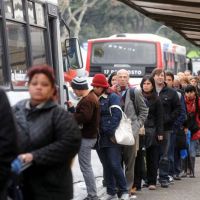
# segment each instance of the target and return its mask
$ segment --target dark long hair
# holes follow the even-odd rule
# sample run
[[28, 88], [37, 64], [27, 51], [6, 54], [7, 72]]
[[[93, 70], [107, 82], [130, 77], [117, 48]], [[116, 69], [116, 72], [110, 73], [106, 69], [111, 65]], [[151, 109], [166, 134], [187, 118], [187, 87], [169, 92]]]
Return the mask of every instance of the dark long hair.
[[[156, 88], [155, 84], [155, 80], [154, 80], [153, 76], [145, 75], [147, 76], [144, 76], [140, 84], [140, 86], [144, 97], [145, 96], [146, 98], [147, 94], [149, 98], [153, 100], [157, 99]], [[153, 87], [152, 91], [148, 94], [145, 92], [144, 93], [143, 86], [144, 82], [148, 80], [149, 81], [150, 81]]]
[[146, 80], [150, 81], [153, 87], [152, 91], [150, 92], [156, 92], [155, 80], [154, 79], [152, 76], [147, 75], [145, 76], [144, 76], [140, 84], [140, 86], [142, 90], [142, 92], [144, 92], [143, 87], [143, 85]]
[[113, 76], [116, 76], [117, 74], [117, 72], [112, 72], [108, 77], [108, 82], [110, 86], [112, 86], [112, 82], [111, 84]]
[[195, 92], [195, 105], [196, 107], [195, 112], [199, 117], [200, 119], [199, 109], [200, 111], [199, 105], [198, 101], [199, 103], [199, 97], [195, 86], [191, 85], [187, 85], [185, 89], [185, 93], [191, 92]]

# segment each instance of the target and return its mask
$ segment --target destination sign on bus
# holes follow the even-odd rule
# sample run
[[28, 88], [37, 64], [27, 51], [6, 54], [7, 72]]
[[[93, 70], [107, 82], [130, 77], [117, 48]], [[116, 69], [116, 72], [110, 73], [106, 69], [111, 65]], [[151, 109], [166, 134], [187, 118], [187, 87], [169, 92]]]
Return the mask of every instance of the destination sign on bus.
[[106, 67], [102, 67], [101, 69], [102, 73], [105, 73], [103, 74], [108, 75], [114, 72], [116, 72], [120, 70], [121, 69], [125, 69], [129, 72], [130, 76], [144, 76], [145, 74], [145, 68], [141, 67], [124, 68], [123, 67], [119, 68], [121, 67], [109, 67], [111, 68]]

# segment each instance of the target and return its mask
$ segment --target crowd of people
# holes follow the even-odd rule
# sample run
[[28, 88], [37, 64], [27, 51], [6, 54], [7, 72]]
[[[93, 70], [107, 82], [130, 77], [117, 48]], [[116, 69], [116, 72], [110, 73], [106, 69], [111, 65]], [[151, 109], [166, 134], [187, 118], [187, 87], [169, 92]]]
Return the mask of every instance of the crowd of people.
[[[150, 190], [156, 190], [158, 182], [164, 188], [168, 188], [171, 183], [187, 176], [195, 178], [195, 160], [200, 152], [200, 77], [191, 75], [191, 71], [180, 72], [176, 75], [170, 72], [159, 69], [154, 69], [151, 74], [142, 78], [140, 85], [136, 87], [129, 84], [129, 74], [127, 70], [121, 69], [111, 74], [107, 77], [103, 74], [97, 74], [93, 77], [90, 90], [86, 77], [75, 77], [71, 82], [72, 89], [79, 100], [76, 105], [71, 101], [67, 101], [68, 111], [58, 105], [56, 101], [57, 95], [56, 82], [52, 68], [48, 66], [31, 67], [27, 74], [30, 99], [19, 101], [12, 109], [4, 91], [0, 89], [0, 109], [1, 113], [0, 142], [0, 200], [6, 200], [8, 195], [12, 199], [18, 199], [23, 196], [23, 200], [64, 200], [73, 198], [73, 186], [71, 169], [75, 155], [78, 154], [78, 160], [87, 190], [87, 195], [83, 200], [99, 200], [97, 188], [92, 166], [91, 151], [96, 150], [103, 169], [103, 185], [106, 189], [106, 194], [100, 199], [107, 200], [128, 200], [132, 198], [136, 198], [135, 194], [145, 186]], [[135, 144], [129, 146], [116, 144], [115, 133], [122, 117], [121, 109], [131, 121]], [[23, 164], [29, 166], [19, 174], [20, 168]]]
[[[97, 141], [93, 149], [96, 150], [103, 168], [103, 186], [106, 187], [107, 194], [101, 198], [105, 200], [116, 199], [125, 200], [136, 197], [137, 190], [141, 190], [143, 186], [147, 187], [151, 190], [156, 190], [158, 182], [164, 188], [168, 188], [176, 180], [181, 180], [182, 177], [188, 176], [192, 178], [195, 177], [195, 158], [198, 152], [200, 135], [199, 110], [200, 105], [199, 90], [199, 77], [191, 75], [190, 71], [185, 71], [184, 76], [182, 72], [176, 76], [171, 72], [165, 71], [161, 69], [154, 69], [150, 76], [143, 76], [140, 86], [136, 87], [129, 84], [129, 73], [124, 69], [111, 73], [107, 78], [102, 74], [97, 74], [93, 77], [92, 84], [93, 88], [92, 91], [97, 95], [100, 108], [99, 131], [97, 135]], [[121, 113], [117, 106], [120, 106], [126, 115], [132, 122], [136, 144], [131, 146], [124, 146], [117, 144], [114, 135], [121, 119]], [[85, 180], [88, 194], [85, 200], [90, 200], [98, 198], [97, 192], [94, 196], [89, 191], [90, 185], [88, 185], [84, 173], [87, 173], [81, 169]], [[82, 77], [82, 81], [76, 82], [79, 84], [87, 79]], [[72, 85], [75, 93], [77, 93], [76, 88]], [[82, 98], [77, 105], [82, 104]], [[91, 153], [90, 158], [89, 162], [91, 166]], [[77, 80], [76, 77], [72, 82]], [[187, 80], [186, 84], [183, 80]]]

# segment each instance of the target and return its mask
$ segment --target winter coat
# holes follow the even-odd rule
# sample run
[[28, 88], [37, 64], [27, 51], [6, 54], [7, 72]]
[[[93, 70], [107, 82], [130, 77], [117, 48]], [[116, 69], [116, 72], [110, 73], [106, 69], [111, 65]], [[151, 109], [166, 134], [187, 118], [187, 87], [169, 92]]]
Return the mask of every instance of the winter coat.
[[81, 128], [82, 136], [82, 138], [92, 139], [93, 138], [97, 138], [97, 137], [99, 130], [99, 121], [100, 115], [98, 98], [94, 92], [93, 90], [86, 96], [81, 98], [76, 107], [76, 111], [74, 114], [74, 116]]
[[174, 89], [170, 88], [165, 85], [162, 89], [158, 95], [159, 96], [163, 106], [164, 112], [163, 119], [164, 127], [164, 131], [168, 131], [173, 129], [174, 122], [177, 120], [179, 115], [180, 115], [181, 111], [181, 106], [179, 98], [177, 93]]
[[112, 137], [114, 137], [115, 131], [116, 130], [118, 126], [122, 116], [121, 111], [117, 108], [112, 108], [110, 113], [110, 106], [115, 105], [119, 105], [120, 107], [120, 97], [114, 93], [110, 93], [112, 94], [105, 94], [101, 96], [99, 100], [100, 106], [100, 133], [98, 139], [98, 144], [100, 148], [107, 147], [112, 147], [118, 145], [118, 144], [113, 143], [111, 140]]
[[18, 136], [19, 140], [20, 153], [26, 153], [28, 152], [33, 154], [33, 165], [24, 171], [23, 176], [23, 186], [24, 184], [23, 192], [25, 199], [32, 200], [62, 200], [71, 199], [73, 196], [73, 189], [71, 169], [71, 163], [73, 158], [77, 153], [80, 147], [81, 135], [74, 118], [66, 111], [52, 101], [47, 102], [39, 105], [35, 108], [31, 108], [30, 105], [29, 100], [23, 100], [17, 104], [14, 108], [19, 134]]
[[145, 130], [145, 144], [146, 148], [150, 147], [150, 146], [158, 144], [157, 143], [158, 134], [159, 135], [163, 135], [163, 109], [162, 104], [159, 98], [152, 95], [147, 98], [146, 99], [146, 103], [149, 108], [149, 112], [144, 124]]
[[12, 160], [16, 157], [17, 153], [17, 142], [16, 138], [17, 134], [16, 128], [13, 116], [11, 106], [10, 108], [9, 102], [5, 93], [1, 88], [0, 91], [0, 124], [1, 122], [0, 129], [0, 192], [1, 194], [1, 190], [5, 187], [7, 181], [8, 181], [10, 173], [10, 168]]
[[[138, 136], [140, 128], [143, 126], [146, 119], [148, 115], [148, 110], [149, 110], [147, 106], [144, 101], [144, 99], [142, 95], [141, 90], [139, 90], [135, 88], [134, 90], [135, 98], [134, 97], [135, 101], [133, 105], [133, 102], [130, 96], [130, 90], [129, 88], [126, 92], [124, 111], [126, 115], [130, 120], [131, 118], [132, 124], [132, 129], [135, 134], [134, 136]], [[136, 106], [137, 112], [135, 109]], [[135, 103], [135, 108], [134, 106]]]
[[[188, 115], [188, 117], [187, 121], [189, 121], [189, 116], [194, 115], [194, 119], [192, 119], [196, 121], [192, 123], [193, 127], [192, 128], [188, 127], [190, 130], [192, 135], [191, 140], [196, 140], [200, 139], [200, 113], [198, 112], [197, 114], [196, 109], [197, 109], [196, 106], [195, 99], [191, 100], [190, 100], [185, 97], [186, 106]], [[198, 107], [200, 111], [200, 97], [198, 97]], [[187, 122], [189, 126], [189, 124], [191, 123]], [[192, 129], [196, 130], [194, 131], [194, 133]], [[199, 130], [197, 130], [198, 128]]]
[[[146, 119], [148, 115], [148, 108], [145, 103], [141, 92], [142, 91], [135, 88], [134, 90], [135, 98], [135, 107], [132, 100], [130, 96], [130, 89], [127, 89], [125, 94], [124, 111], [126, 115], [129, 119], [131, 119], [132, 124], [132, 128], [136, 143], [135, 147], [135, 151], [139, 149], [139, 131], [142, 126], [143, 126]], [[135, 109], [136, 107], [137, 111]]]
[[184, 96], [181, 92], [177, 91], [176, 91], [178, 95], [181, 105], [181, 112], [174, 124], [173, 128], [175, 131], [178, 130], [182, 127], [185, 122], [187, 118], [186, 107]]

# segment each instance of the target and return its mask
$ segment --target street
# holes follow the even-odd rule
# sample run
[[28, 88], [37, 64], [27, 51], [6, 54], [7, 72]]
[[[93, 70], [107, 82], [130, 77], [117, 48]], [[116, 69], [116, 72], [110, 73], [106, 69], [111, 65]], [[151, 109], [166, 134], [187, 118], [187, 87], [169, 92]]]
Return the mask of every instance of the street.
[[[196, 158], [196, 178], [184, 178], [183, 177], [181, 181], [175, 181], [175, 184], [169, 186], [169, 188], [165, 189], [166, 188], [161, 188], [159, 184], [158, 183], [157, 188], [155, 191], [151, 191], [146, 188], [142, 188], [142, 191], [137, 192], [137, 199], [140, 200], [198, 200], [200, 197], [200, 158]], [[86, 190], [82, 175], [79, 168], [78, 162], [76, 157], [73, 167], [74, 183], [74, 200], [81, 200], [85, 198], [87, 193]], [[92, 154], [92, 164], [94, 171], [98, 192], [99, 198], [103, 197], [106, 192], [105, 188], [102, 187], [102, 169], [101, 164], [97, 156], [95, 151], [93, 151]]]

